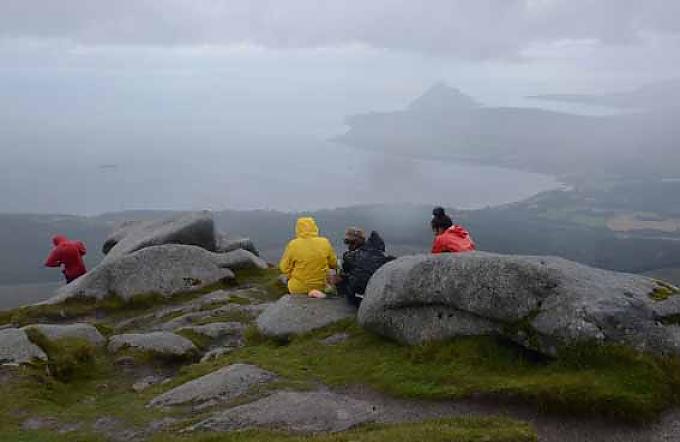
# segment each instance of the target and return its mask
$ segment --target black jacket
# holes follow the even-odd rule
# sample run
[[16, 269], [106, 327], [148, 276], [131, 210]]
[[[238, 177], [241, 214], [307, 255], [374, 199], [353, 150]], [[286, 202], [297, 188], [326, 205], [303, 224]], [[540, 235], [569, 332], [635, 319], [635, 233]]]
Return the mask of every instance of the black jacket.
[[362, 246], [355, 250], [351, 251], [347, 251], [343, 254], [342, 271], [342, 277], [347, 284], [350, 292], [358, 294], [363, 294], [372, 275], [382, 266], [395, 258], [385, 254], [385, 243], [377, 232], [373, 231], [368, 239]]

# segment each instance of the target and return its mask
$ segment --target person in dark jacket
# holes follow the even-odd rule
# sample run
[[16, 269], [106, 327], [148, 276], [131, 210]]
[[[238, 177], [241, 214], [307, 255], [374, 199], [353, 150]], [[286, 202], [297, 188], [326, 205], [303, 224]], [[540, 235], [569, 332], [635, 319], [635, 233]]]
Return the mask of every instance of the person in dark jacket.
[[348, 249], [343, 255], [341, 273], [329, 281], [335, 285], [339, 294], [345, 297], [350, 304], [359, 306], [371, 277], [382, 265], [396, 258], [386, 255], [384, 242], [377, 232], [373, 231], [367, 240], [362, 229], [352, 227], [346, 230], [344, 241]]
[[54, 247], [45, 262], [45, 266], [50, 267], [59, 267], [63, 266], [62, 272], [65, 278], [67, 283], [69, 283], [86, 273], [86, 268], [82, 258], [86, 253], [86, 246], [80, 241], [72, 241], [62, 235], [55, 235], [52, 240]]

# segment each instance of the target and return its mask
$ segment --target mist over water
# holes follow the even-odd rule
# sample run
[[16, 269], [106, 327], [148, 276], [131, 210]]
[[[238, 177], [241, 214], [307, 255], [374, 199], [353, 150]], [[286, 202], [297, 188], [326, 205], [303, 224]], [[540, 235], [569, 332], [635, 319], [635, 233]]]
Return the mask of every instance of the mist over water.
[[0, 175], [0, 193], [13, 197], [1, 199], [1, 212], [91, 214], [131, 209], [273, 209], [287, 211], [308, 210], [378, 203], [411, 203], [442, 204], [459, 208], [474, 208], [511, 202], [560, 185], [553, 177], [500, 168], [426, 160], [418, 160], [359, 150], [317, 139], [299, 137], [281, 138], [242, 136], [224, 142], [223, 146], [199, 146], [169, 151], [145, 148], [103, 157], [72, 151], [63, 156], [15, 159], [20, 166], [9, 168]]

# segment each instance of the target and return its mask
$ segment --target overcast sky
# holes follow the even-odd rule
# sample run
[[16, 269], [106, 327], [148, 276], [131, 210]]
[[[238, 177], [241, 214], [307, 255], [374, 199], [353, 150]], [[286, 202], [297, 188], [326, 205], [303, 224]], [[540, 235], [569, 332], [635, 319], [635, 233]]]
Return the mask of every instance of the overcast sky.
[[255, 0], [0, 0], [0, 156], [0, 165], [56, 163], [70, 160], [120, 163], [125, 155], [185, 150], [209, 144], [229, 144], [233, 134], [290, 134], [327, 138], [341, 131], [345, 114], [400, 108], [436, 81], [445, 81], [489, 105], [522, 104], [522, 96], [545, 93], [592, 93], [615, 91], [680, 76], [680, 1], [668, 0]]

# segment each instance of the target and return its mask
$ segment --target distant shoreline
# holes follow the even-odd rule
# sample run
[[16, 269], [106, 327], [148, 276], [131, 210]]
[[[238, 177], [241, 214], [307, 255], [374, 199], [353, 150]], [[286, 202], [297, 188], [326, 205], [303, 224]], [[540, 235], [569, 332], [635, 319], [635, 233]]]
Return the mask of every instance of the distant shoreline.
[[25, 283], [6, 285], [0, 285], [0, 310], [6, 310], [22, 306], [36, 303], [42, 301], [51, 297], [53, 293], [62, 283], [58, 282], [49, 282], [47, 283]]

